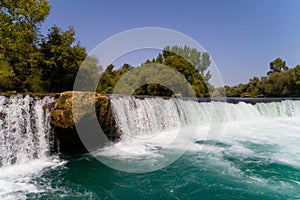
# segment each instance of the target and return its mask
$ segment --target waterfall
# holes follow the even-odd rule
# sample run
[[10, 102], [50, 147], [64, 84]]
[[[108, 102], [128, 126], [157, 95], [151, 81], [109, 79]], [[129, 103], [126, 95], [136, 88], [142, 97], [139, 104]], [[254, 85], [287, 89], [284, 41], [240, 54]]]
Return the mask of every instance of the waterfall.
[[172, 98], [167, 100], [159, 97], [154, 98], [150, 98], [140, 99], [132, 97], [111, 97], [112, 107], [114, 115], [119, 131], [122, 133], [133, 135], [146, 135], [166, 130], [179, 128], [186, 125], [193, 124], [197, 121], [194, 120], [197, 119], [201, 110], [201, 106], [197, 102], [189, 101], [183, 102], [183, 100], [174, 99]]
[[[289, 100], [277, 102], [251, 104], [242, 102], [235, 104], [223, 102], [199, 102], [191, 100], [176, 98], [165, 99], [160, 97], [139, 99], [134, 97], [124, 96], [110, 96], [113, 113], [118, 131], [122, 134], [121, 139], [126, 137], [147, 139], [158, 134], [187, 127], [196, 129], [186, 129], [188, 133], [194, 131], [201, 126], [202, 136], [211, 131], [220, 131], [222, 122], [239, 121], [256, 121], [264, 119], [277, 118], [294, 118], [300, 116], [300, 101], [293, 100]], [[54, 104], [54, 99], [49, 97], [39, 98], [34, 98], [29, 96], [16, 95], [9, 97], [0, 96], [0, 167], [15, 164], [22, 164], [35, 159], [43, 159], [49, 156], [51, 149], [54, 145], [54, 135], [51, 130], [50, 123], [50, 113], [49, 106], [44, 106]], [[215, 129], [210, 127], [220, 126]]]
[[22, 164], [34, 159], [42, 159], [48, 156], [50, 152], [50, 148], [53, 137], [51, 134], [50, 119], [50, 112], [47, 106], [54, 102], [54, 99], [49, 97], [39, 98], [35, 98], [28, 96], [17, 95], [9, 97], [0, 96], [0, 166], [6, 166], [14, 164]]
[[295, 101], [290, 100], [287, 100], [279, 102], [264, 103], [256, 104], [256, 107], [262, 115], [270, 117], [294, 117], [299, 116], [300, 112], [300, 101], [294, 100]]
[[[118, 129], [122, 134], [137, 135], [146, 135], [171, 129], [175, 129], [190, 125], [207, 124], [217, 117], [224, 118], [224, 121], [242, 121], [257, 120], [265, 118], [286, 117], [297, 117], [300, 113], [300, 101], [295, 101], [287, 100], [278, 102], [264, 103], [258, 103], [254, 105], [242, 102], [236, 104], [221, 102], [200, 102], [173, 98], [165, 99], [159, 97], [139, 99], [134, 97], [112, 96], [111, 99], [114, 116], [116, 120]], [[225, 114], [215, 114], [222, 110], [223, 109]]]

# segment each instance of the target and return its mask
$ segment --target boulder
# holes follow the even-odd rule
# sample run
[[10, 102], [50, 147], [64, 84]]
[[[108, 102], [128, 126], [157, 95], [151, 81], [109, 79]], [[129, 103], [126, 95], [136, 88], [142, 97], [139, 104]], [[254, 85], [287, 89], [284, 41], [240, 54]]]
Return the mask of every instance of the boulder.
[[[79, 153], [83, 153], [87, 152], [87, 151], [80, 139], [76, 129], [75, 123], [82, 123], [83, 119], [88, 115], [94, 112], [101, 127], [105, 134], [109, 140], [113, 141], [119, 138], [120, 136], [117, 131], [116, 126], [115, 120], [111, 108], [111, 103], [109, 97], [101, 94], [89, 92], [63, 92], [56, 101], [53, 109], [51, 113], [51, 125], [55, 132], [56, 137], [58, 140], [58, 145], [60, 153], [72, 154]], [[76, 102], [76, 106], [72, 106], [73, 102]]]

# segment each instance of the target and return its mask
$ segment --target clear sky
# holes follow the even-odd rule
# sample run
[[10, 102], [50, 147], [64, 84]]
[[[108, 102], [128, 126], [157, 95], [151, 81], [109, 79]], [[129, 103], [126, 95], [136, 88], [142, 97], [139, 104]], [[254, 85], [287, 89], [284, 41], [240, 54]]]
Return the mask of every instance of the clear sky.
[[[269, 62], [280, 56], [290, 68], [300, 64], [300, 0], [193, 0], [180, 1], [170, 0], [153, 0], [149, 1], [135, 0], [122, 1], [110, 0], [50, 0], [52, 10], [46, 21], [42, 26], [42, 33], [46, 34], [48, 29], [55, 24], [65, 30], [70, 26], [74, 27], [78, 38], [82, 46], [86, 47], [88, 52], [101, 42], [113, 35], [129, 29], [143, 27], [160, 27], [172, 29], [183, 33], [193, 38], [208, 51], [222, 74], [225, 84], [234, 85], [241, 82], [245, 84], [251, 77], [265, 75], [268, 70]], [[133, 60], [126, 63], [137, 64]]]

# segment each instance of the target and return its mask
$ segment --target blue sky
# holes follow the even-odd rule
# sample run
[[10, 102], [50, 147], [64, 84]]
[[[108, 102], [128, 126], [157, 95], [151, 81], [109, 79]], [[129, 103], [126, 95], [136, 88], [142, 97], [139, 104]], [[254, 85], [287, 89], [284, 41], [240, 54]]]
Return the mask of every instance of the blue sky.
[[[269, 62], [278, 57], [284, 59], [290, 68], [300, 63], [300, 0], [226, 0], [162, 1], [157, 0], [149, 1], [125, 1], [109, 0], [105, 1], [97, 0], [50, 0], [52, 10], [46, 21], [42, 26], [42, 33], [46, 33], [49, 28], [55, 24], [65, 30], [70, 26], [74, 27], [78, 38], [82, 46], [86, 47], [89, 52], [101, 42], [113, 35], [129, 29], [143, 27], [160, 27], [172, 29], [185, 34], [194, 39], [204, 47], [210, 54], [220, 71], [225, 84], [232, 85], [242, 82], [247, 82], [250, 77], [265, 75], [268, 70]], [[132, 55], [126, 62], [135, 65], [139, 60], [135, 60]], [[157, 52], [148, 52], [150, 57]], [[145, 60], [141, 55], [140, 60]]]

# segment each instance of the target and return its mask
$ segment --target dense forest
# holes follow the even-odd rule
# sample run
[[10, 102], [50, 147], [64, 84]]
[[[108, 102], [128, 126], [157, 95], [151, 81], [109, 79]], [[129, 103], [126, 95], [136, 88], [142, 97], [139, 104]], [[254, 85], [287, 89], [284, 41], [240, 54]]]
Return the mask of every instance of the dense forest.
[[[55, 25], [49, 29], [46, 35], [41, 34], [41, 25], [45, 21], [51, 10], [51, 6], [47, 0], [4, 0], [0, 2], [1, 7], [0, 16], [0, 92], [6, 92], [10, 91], [23, 92], [56, 93], [73, 90], [73, 84], [80, 66], [94, 66], [86, 68], [89, 70], [87, 79], [98, 78], [99, 83], [95, 91], [108, 94], [112, 93], [115, 86], [122, 76], [135, 67], [135, 68], [158, 65], [166, 65], [180, 72], [189, 83], [198, 97], [208, 97], [212, 93], [222, 93], [222, 89], [218, 88], [214, 88], [208, 83], [212, 75], [209, 70], [211, 62], [209, 54], [187, 46], [182, 47], [176, 46], [168, 46], [155, 58], [147, 60], [139, 66], [131, 66], [125, 63], [122, 67], [116, 68], [111, 64], [105, 68], [99, 65], [96, 58], [87, 56], [86, 50], [77, 39], [74, 28], [72, 27], [65, 31]], [[267, 75], [260, 78], [254, 77], [247, 83], [231, 87], [225, 86], [226, 95], [232, 97], [275, 97], [300, 96], [300, 65], [290, 69], [286, 65], [285, 61], [279, 58], [270, 63], [270, 70]], [[173, 94], [171, 90], [162, 85], [156, 84], [146, 84], [136, 89], [134, 94], [169, 96]], [[159, 79], [173, 79], [162, 73], [157, 75]], [[145, 74], [139, 74], [143, 77], [147, 76], [147, 70], [143, 70]], [[142, 81], [137, 79], [136, 82]], [[100, 74], [101, 69], [104, 69]]]

